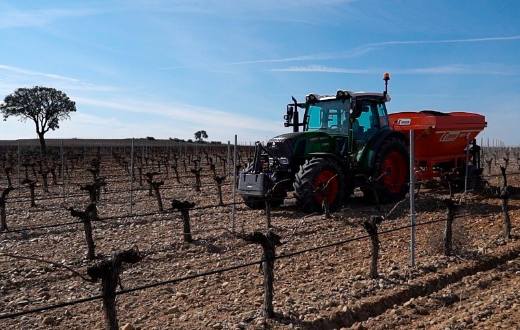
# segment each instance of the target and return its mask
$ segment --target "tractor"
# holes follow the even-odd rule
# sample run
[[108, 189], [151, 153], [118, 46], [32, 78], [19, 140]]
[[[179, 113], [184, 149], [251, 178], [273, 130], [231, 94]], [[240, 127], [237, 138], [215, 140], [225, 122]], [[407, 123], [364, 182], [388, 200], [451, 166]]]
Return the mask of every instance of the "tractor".
[[[339, 89], [334, 96], [308, 94], [303, 102], [298, 102], [293, 96], [291, 104], [287, 104], [284, 127], [292, 127], [293, 132], [274, 137], [265, 144], [256, 143], [253, 161], [239, 174], [238, 191], [249, 208], [262, 208], [268, 200], [272, 207], [281, 205], [289, 192], [293, 191], [298, 207], [306, 212], [322, 211], [325, 207], [332, 211], [344, 204], [357, 187], [369, 199], [375, 198], [380, 202], [402, 199], [409, 189], [409, 129], [418, 130], [415, 140], [423, 148], [436, 148], [427, 144], [429, 139], [442, 144], [442, 138], [452, 139], [449, 143], [458, 142], [456, 149], [444, 148], [448, 153], [444, 158], [430, 152], [422, 153], [426, 156], [417, 158], [414, 169], [417, 176], [426, 179], [454, 174], [458, 179], [467, 172], [466, 142], [475, 137], [482, 128], [483, 116], [465, 113], [445, 114], [433, 111], [389, 115], [385, 104], [390, 101], [388, 90], [389, 73], [384, 73], [385, 90], [381, 93], [353, 92]], [[458, 122], [446, 129], [450, 134], [440, 136], [436, 126], [436, 119], [441, 120], [443, 116], [449, 116], [449, 123]], [[467, 121], [474, 123], [472, 130], [460, 123]], [[420, 120], [425, 126], [413, 126]], [[299, 116], [300, 110], [304, 112], [301, 122]], [[472, 166], [480, 168], [474, 161]], [[480, 173], [478, 169], [471, 173]]]

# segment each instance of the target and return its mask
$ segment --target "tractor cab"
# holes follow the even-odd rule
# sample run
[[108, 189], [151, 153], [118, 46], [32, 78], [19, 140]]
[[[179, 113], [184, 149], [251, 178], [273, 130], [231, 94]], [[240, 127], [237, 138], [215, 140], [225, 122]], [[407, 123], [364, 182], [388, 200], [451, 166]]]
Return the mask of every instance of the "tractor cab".
[[[307, 95], [305, 103], [295, 103], [287, 105], [286, 127], [293, 126], [293, 131], [298, 132], [301, 125], [304, 132], [320, 132], [328, 135], [335, 140], [336, 144], [342, 146], [347, 143], [342, 151], [351, 153], [361, 150], [373, 137], [383, 129], [389, 129], [388, 117], [385, 102], [391, 100], [387, 93], [372, 93], [344, 91], [340, 90], [335, 96], [322, 96], [315, 94]], [[304, 110], [303, 122], [297, 123], [293, 120], [298, 117], [298, 108]]]

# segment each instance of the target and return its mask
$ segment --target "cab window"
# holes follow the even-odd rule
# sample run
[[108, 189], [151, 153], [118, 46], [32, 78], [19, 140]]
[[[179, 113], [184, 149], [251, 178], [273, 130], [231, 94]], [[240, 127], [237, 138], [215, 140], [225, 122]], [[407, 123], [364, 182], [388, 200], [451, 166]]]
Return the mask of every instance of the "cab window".
[[386, 107], [384, 103], [379, 103], [377, 104], [377, 108], [379, 119], [380, 128], [381, 127], [386, 127], [389, 125], [388, 122], [387, 112]]
[[359, 117], [354, 120], [352, 124], [353, 135], [356, 140], [360, 140], [366, 142], [373, 136], [375, 135], [381, 126], [379, 121], [378, 108], [376, 104], [372, 102], [365, 101], [361, 101], [361, 104], [357, 105], [360, 107], [360, 113]]
[[348, 115], [346, 109], [347, 105], [341, 101], [334, 100], [334, 101], [319, 102], [316, 104], [309, 106], [307, 113], [307, 119], [306, 130], [309, 131], [323, 130], [328, 131], [331, 133], [348, 133]]

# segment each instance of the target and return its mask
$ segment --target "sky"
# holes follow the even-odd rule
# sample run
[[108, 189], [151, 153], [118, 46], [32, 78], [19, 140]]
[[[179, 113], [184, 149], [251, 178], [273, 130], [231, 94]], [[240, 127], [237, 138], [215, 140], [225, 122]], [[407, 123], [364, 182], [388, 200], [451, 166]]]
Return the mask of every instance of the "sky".
[[[520, 145], [520, 139], [520, 1], [443, 0], [431, 1], [380, 0], [148, 0], [74, 1], [0, 1], [0, 100], [20, 87], [47, 86], [62, 90], [76, 103], [77, 111], [55, 131], [47, 133], [50, 138], [116, 138], [153, 136], [157, 138], [192, 138], [195, 131], [206, 129], [210, 140], [230, 141], [236, 133], [241, 141], [263, 140], [288, 131], [283, 125], [284, 108], [293, 96], [302, 101], [307, 93], [334, 94], [338, 89], [381, 92], [383, 88], [382, 73], [391, 72], [389, 89], [392, 99], [387, 105], [389, 112], [428, 110], [477, 112], [485, 115], [489, 125], [481, 137], [501, 140], [510, 145]], [[10, 118], [0, 122], [0, 139], [35, 138], [34, 124]]]

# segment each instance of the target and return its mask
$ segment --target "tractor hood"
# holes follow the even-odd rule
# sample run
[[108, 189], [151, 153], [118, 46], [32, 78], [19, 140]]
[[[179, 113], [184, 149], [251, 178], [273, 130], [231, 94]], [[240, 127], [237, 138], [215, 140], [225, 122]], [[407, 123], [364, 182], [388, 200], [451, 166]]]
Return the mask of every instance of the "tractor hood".
[[328, 134], [324, 132], [314, 131], [309, 131], [305, 132], [295, 132], [282, 134], [275, 137], [274, 137], [268, 141], [268, 145], [271, 143], [277, 144], [278, 143], [288, 141], [292, 141], [293, 143], [299, 141], [317, 137], [326, 137], [330, 136]]
[[269, 154], [275, 157], [284, 157], [288, 158], [292, 157], [294, 144], [303, 133], [299, 132], [297, 133], [289, 133], [276, 136], [269, 140], [266, 145], [266, 148]]
[[332, 146], [330, 135], [324, 132], [313, 131], [311, 132], [296, 132], [283, 134], [275, 137], [269, 140], [266, 145], [267, 150], [273, 157], [286, 157], [289, 161], [295, 156], [299, 158], [303, 157], [310, 152], [318, 152], [329, 151]]

